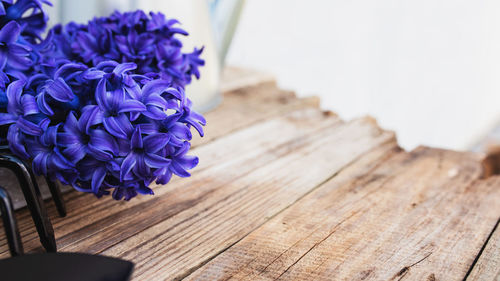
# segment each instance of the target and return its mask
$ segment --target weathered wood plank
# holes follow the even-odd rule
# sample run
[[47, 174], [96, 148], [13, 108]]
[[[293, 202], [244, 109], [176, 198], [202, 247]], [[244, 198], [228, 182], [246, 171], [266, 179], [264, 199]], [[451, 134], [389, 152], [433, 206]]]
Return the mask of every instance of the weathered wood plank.
[[264, 83], [271, 83], [275, 84], [275, 76], [271, 74], [260, 71], [253, 70], [245, 68], [241, 68], [233, 66], [225, 67], [222, 73], [221, 80], [220, 90], [224, 93], [230, 92], [238, 89], [250, 87]]
[[360, 162], [343, 171], [337, 176], [277, 216], [193, 273], [188, 279], [200, 280], [372, 280], [462, 280], [500, 215], [500, 178], [493, 178], [479, 182], [483, 169], [478, 158], [470, 154], [424, 148], [420, 148], [410, 153], [400, 153], [372, 171]]
[[[362, 119], [322, 130], [304, 138], [297, 139], [291, 144], [270, 150], [268, 153], [278, 153], [282, 156], [275, 161], [265, 164], [242, 177], [219, 187], [212, 193], [207, 195], [196, 205], [167, 219], [136, 235], [113, 246], [101, 253], [107, 255], [121, 257], [136, 263], [135, 280], [157, 280], [182, 278], [213, 257], [239, 240], [280, 211], [286, 208], [363, 154], [385, 143], [390, 143], [395, 147], [396, 143], [393, 133], [381, 131], [370, 119]], [[217, 180], [222, 174], [214, 173], [212, 179]], [[236, 168], [228, 165], [228, 169]]]
[[[58, 245], [63, 251], [82, 251], [96, 253], [122, 240], [195, 204], [219, 186], [231, 182], [241, 176], [265, 164], [273, 161], [287, 153], [286, 147], [293, 148], [294, 144], [326, 127], [330, 128], [341, 122], [336, 116], [313, 109], [305, 109], [289, 113], [234, 133], [226, 137], [194, 149], [193, 154], [198, 155], [201, 160], [191, 178], [181, 180], [175, 179], [166, 186], [154, 188], [156, 195], [152, 197], [145, 196], [137, 198], [129, 202], [117, 202], [107, 198], [98, 200], [90, 195], [72, 194], [67, 198], [68, 216], [64, 218], [52, 217]], [[26, 250], [31, 251], [39, 249], [38, 237], [30, 220], [29, 214], [22, 213], [19, 219], [22, 239]], [[0, 232], [0, 256], [9, 256], [4, 234]], [[52, 205], [49, 209], [51, 214], [56, 215]], [[219, 175], [214, 179], [214, 174]]]
[[296, 98], [293, 92], [279, 90], [274, 84], [264, 83], [235, 90], [226, 94], [222, 103], [215, 111], [208, 112], [205, 116], [207, 120], [207, 124], [205, 128], [205, 137], [193, 139], [192, 144], [195, 147], [211, 141], [232, 132], [289, 112], [300, 108], [319, 107], [319, 99], [316, 97], [300, 98]]
[[[466, 281], [500, 281], [500, 229], [497, 224], [496, 230], [494, 231], [480, 256], [469, 275]], [[500, 204], [498, 201], [497, 204]]]

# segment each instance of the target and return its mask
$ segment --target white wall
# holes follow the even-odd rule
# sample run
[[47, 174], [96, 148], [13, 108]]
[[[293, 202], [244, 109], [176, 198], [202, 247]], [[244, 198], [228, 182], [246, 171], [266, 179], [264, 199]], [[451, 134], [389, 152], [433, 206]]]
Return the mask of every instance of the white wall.
[[315, 94], [321, 96], [323, 107], [334, 110], [347, 120], [367, 113], [377, 118], [382, 126], [396, 131], [400, 142], [404, 147], [410, 149], [419, 144], [459, 149], [465, 149], [495, 124], [500, 118], [500, 0], [335, 0], [248, 0], [233, 44], [228, 57], [228, 63], [252, 67], [269, 71], [276, 75], [282, 87], [296, 90], [301, 95]]

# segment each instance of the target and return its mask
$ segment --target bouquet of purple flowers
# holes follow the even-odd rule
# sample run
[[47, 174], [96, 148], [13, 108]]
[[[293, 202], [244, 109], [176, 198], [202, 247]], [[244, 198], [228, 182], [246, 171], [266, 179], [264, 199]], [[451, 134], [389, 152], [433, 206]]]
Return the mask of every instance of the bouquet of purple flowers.
[[193, 77], [199, 78], [199, 67], [205, 63], [200, 57], [203, 49], [195, 49], [190, 53], [183, 53], [178, 35], [188, 35], [174, 19], [166, 19], [162, 13], [146, 14], [142, 11], [124, 13], [116, 12], [108, 17], [94, 19], [85, 24], [56, 25], [42, 37], [48, 19], [42, 5], [51, 4], [46, 0], [0, 0], [0, 140], [8, 144], [12, 152], [23, 159], [31, 161], [34, 172], [72, 186], [79, 191], [92, 193], [99, 197], [110, 194], [117, 200], [128, 200], [139, 194], [154, 194], [149, 186], [152, 182], [167, 184], [174, 174], [181, 177], [190, 177], [188, 170], [198, 165], [198, 157], [186, 155], [190, 148], [191, 126], [203, 137], [204, 118], [191, 109], [191, 103], [184, 90]]

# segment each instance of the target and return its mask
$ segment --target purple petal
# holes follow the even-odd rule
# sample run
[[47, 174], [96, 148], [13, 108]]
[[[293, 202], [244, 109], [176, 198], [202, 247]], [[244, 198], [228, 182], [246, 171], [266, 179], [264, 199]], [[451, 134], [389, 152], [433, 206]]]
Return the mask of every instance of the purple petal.
[[8, 108], [9, 112], [13, 113], [16, 112], [17, 108], [21, 101], [21, 97], [25, 83], [23, 80], [16, 80], [9, 85], [6, 90], [6, 94], [8, 99]]
[[154, 194], [153, 190], [145, 185], [142, 184], [139, 186], [140, 187], [136, 189], [138, 193], [139, 193], [143, 195], [154, 195]]
[[144, 111], [142, 114], [152, 119], [157, 120], [163, 120], [167, 118], [167, 113], [161, 109], [155, 106], [149, 106], [151, 105], [147, 106], [147, 111]]
[[136, 127], [132, 135], [130, 143], [130, 148], [133, 149], [139, 148], [143, 148], [143, 141], [141, 133], [140, 127]]
[[57, 138], [57, 143], [65, 147], [74, 145], [82, 143], [78, 135], [76, 135], [69, 133], [61, 132], [63, 133], [58, 133]]
[[123, 103], [125, 98], [125, 94], [123, 88], [119, 88], [107, 93], [105, 101], [108, 103], [108, 109], [113, 109], [111, 110], [119, 109]]
[[[9, 54], [13, 56], [20, 57], [27, 57], [33, 49], [28, 46], [24, 45], [15, 43], [9, 45]], [[25, 58], [28, 59], [28, 62], [32, 62], [31, 61], [29, 58]]]
[[90, 154], [95, 158], [100, 161], [108, 161], [113, 159], [113, 155], [112, 154], [97, 148], [91, 144], [88, 144], [87, 147], [89, 154]]
[[130, 121], [134, 122], [135, 121], [141, 116], [141, 113], [139, 112], [130, 112]]
[[0, 125], [3, 125], [15, 123], [17, 121], [18, 117], [15, 115], [7, 113], [0, 113]]
[[32, 164], [33, 172], [38, 175], [47, 175], [47, 156], [45, 153], [41, 153], [37, 155], [36, 155], [34, 159]]
[[27, 94], [26, 94], [21, 97], [21, 103], [23, 108], [24, 114], [24, 116], [26, 116], [39, 113], [39, 112], [36, 100], [34, 96]]
[[167, 108], [167, 102], [164, 98], [159, 95], [155, 94], [151, 94], [153, 95], [149, 95], [146, 100], [146, 104], [149, 105], [156, 106], [165, 109]]
[[103, 122], [104, 126], [109, 133], [116, 137], [124, 139], [127, 139], [130, 133], [132, 132], [133, 128], [130, 122], [126, 116], [123, 115], [125, 114], [120, 114], [120, 116], [116, 117], [104, 117]]
[[166, 167], [158, 170], [156, 171], [161, 171], [157, 174], [158, 178], [156, 181], [157, 184], [167, 184], [170, 180], [172, 176], [172, 172]]
[[153, 80], [146, 83], [142, 89], [142, 93], [144, 97], [147, 97], [152, 94], [157, 94], [159, 95], [166, 91], [171, 85], [171, 83], [165, 80], [161, 79], [156, 79], [158, 80]]
[[164, 158], [155, 154], [150, 153], [146, 153], [144, 160], [147, 165], [152, 168], [161, 168], [166, 167], [173, 162], [169, 159]]
[[84, 130], [85, 128], [85, 133], [89, 134], [90, 128], [92, 126], [100, 124], [103, 122], [103, 113], [98, 106], [92, 105], [86, 105], [82, 110], [82, 115], [81, 120], [83, 117], [83, 120], [79, 121], [79, 126], [85, 125]]
[[46, 146], [55, 145], [57, 144], [57, 137], [58, 133], [57, 133], [61, 124], [56, 124], [58, 125], [48, 127], [45, 131], [40, 138], [40, 142], [44, 145]]
[[141, 128], [141, 132], [145, 134], [153, 134], [158, 132], [158, 126], [154, 123], [143, 123], [136, 126], [139, 126]]
[[127, 156], [123, 161], [121, 165], [120, 178], [121, 181], [123, 181], [125, 176], [130, 173], [131, 170], [137, 162], [135, 153], [132, 152], [127, 155]]
[[0, 69], [4, 69], [7, 63], [8, 57], [8, 50], [4, 49], [6, 50], [0, 50]]
[[63, 102], [67, 102], [71, 101], [74, 97], [74, 95], [71, 89], [62, 78], [58, 77], [54, 82], [48, 84], [45, 88], [46, 92], [53, 98], [58, 101]]
[[47, 102], [45, 93], [41, 93], [36, 97], [38, 107], [42, 113], [43, 113], [50, 116], [54, 115], [54, 113], [53, 111]]
[[157, 133], [155, 134], [151, 134], [144, 138], [144, 147], [145, 151], [151, 153], [155, 153], [166, 146], [169, 141], [170, 138], [168, 134], [161, 133]]
[[16, 41], [21, 31], [21, 27], [18, 23], [14, 21], [9, 21], [0, 31], [0, 42], [10, 44], [8, 43], [12, 43]]
[[134, 63], [123, 63], [116, 66], [116, 68], [112, 71], [117, 75], [121, 75], [126, 72], [132, 70], [136, 69], [137, 67], [138, 66]]
[[180, 177], [189, 177], [190, 175], [190, 173], [186, 171], [184, 167], [175, 161], [172, 161], [171, 165], [170, 166], [170, 170], [175, 174]]
[[28, 153], [27, 154], [26, 149], [22, 143], [23, 143], [22, 139], [22, 135], [19, 130], [19, 129], [16, 124], [12, 124], [9, 128], [7, 136], [7, 139], [9, 143], [9, 147], [12, 152], [18, 156], [19, 156], [24, 159], [28, 159], [30, 157]]
[[80, 129], [78, 125], [78, 122], [73, 112], [70, 112], [67, 117], [63, 127], [65, 131], [66, 131], [76, 136], [80, 135], [81, 133]]
[[83, 78], [89, 80], [94, 80], [103, 78], [103, 77], [106, 73], [105, 71], [92, 69], [90, 70], [89, 70], [83, 74]]
[[96, 88], [95, 98], [97, 103], [101, 109], [101, 110], [106, 111], [109, 107], [107, 103], [106, 83], [106, 81], [105, 79], [101, 79], [98, 83], [97, 87]]
[[57, 148], [55, 148], [53, 153], [49, 156], [49, 160], [51, 164], [55, 165], [57, 168], [62, 169], [70, 169], [75, 166], [61, 154]]
[[198, 157], [194, 156], [185, 155], [185, 156], [180, 158], [176, 158], [175, 162], [176, 162], [183, 166], [186, 170], [192, 169], [198, 165], [199, 161]]
[[171, 87], [171, 88], [166, 89], [165, 92], [172, 95], [173, 96], [178, 99], [181, 100], [183, 99], [183, 94], [176, 89]]
[[119, 113], [128, 112], [141, 112], [146, 110], [146, 106], [142, 103], [140, 101], [134, 100], [128, 99], [130, 100], [126, 100], [120, 103], [120, 108]]
[[[140, 88], [137, 84], [130, 76], [126, 76], [126, 79], [124, 79], [124, 83], [127, 84], [132, 84], [125, 87], [125, 89], [131, 98], [138, 100], [140, 100], [142, 96], [142, 93]], [[131, 80], [130, 82], [125, 80]]]
[[31, 122], [26, 120], [23, 118], [19, 118], [16, 123], [20, 130], [24, 133], [35, 136], [39, 136], [42, 135], [43, 132], [41, 128], [37, 125]]
[[68, 63], [58, 68], [59, 69], [55, 72], [54, 77], [57, 78], [62, 77], [66, 77], [67, 75], [71, 75], [75, 73], [76, 72], [82, 71], [87, 69], [87, 66], [77, 63]]
[[189, 150], [191, 146], [189, 142], [185, 141], [182, 146], [182, 147], [179, 148], [174, 155], [176, 157], [181, 157], [185, 155]]
[[144, 156], [143, 154], [137, 155], [137, 160], [136, 165], [133, 169], [133, 170], [137, 176], [142, 177], [147, 177], [150, 173], [150, 168], [145, 164], [144, 160]]
[[90, 132], [90, 144], [97, 149], [105, 151], [109, 151], [115, 154], [119, 153], [118, 152], [118, 145], [115, 139], [109, 134], [103, 130], [99, 129], [95, 129]]
[[92, 191], [94, 194], [98, 194], [100, 188], [104, 180], [106, 173], [106, 172], [105, 168], [101, 167], [98, 167], [93, 174], [91, 183]]
[[184, 124], [179, 122], [175, 122], [177, 123], [173, 123], [168, 129], [169, 134], [170, 133], [176, 137], [182, 140], [190, 140], [192, 139], [192, 135], [190, 129]]
[[85, 151], [84, 147], [79, 143], [77, 143], [70, 146], [63, 150], [64, 155], [66, 155], [66, 156], [70, 162], [75, 163], [79, 162], [80, 160], [84, 158], [86, 154]]

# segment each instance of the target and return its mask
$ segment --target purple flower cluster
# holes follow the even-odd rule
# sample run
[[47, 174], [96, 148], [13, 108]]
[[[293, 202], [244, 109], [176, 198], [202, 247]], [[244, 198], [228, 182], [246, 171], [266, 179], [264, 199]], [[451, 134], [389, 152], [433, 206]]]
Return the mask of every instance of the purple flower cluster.
[[187, 155], [190, 148], [191, 126], [203, 137], [204, 118], [191, 109], [191, 102], [186, 96], [184, 89], [194, 76], [199, 79], [199, 67], [205, 63], [200, 57], [202, 49], [196, 49], [190, 53], [182, 53], [182, 43], [176, 36], [188, 34], [178, 27], [176, 20], [168, 20], [160, 12], [147, 15], [141, 11], [122, 13], [116, 12], [106, 18], [96, 18], [84, 25], [77, 24], [57, 25], [49, 31], [46, 38], [40, 37], [48, 20], [41, 6], [49, 2], [42, 0], [0, 0], [0, 129], [12, 152], [24, 159], [31, 160], [34, 172], [72, 186], [79, 191], [93, 193], [97, 196], [112, 194], [113, 198], [129, 200], [138, 194], [154, 194], [149, 186], [152, 182], [167, 184], [174, 174], [181, 177], [191, 176], [188, 171], [197, 165], [198, 157]]

